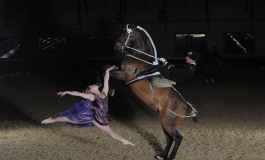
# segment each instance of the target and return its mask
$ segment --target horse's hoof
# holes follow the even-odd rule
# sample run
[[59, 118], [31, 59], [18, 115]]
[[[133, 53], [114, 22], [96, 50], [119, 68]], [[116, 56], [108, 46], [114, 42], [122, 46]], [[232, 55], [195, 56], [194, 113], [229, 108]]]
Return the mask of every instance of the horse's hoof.
[[156, 154], [155, 159], [160, 160], [164, 160], [164, 158], [159, 155], [157, 155]]
[[196, 116], [191, 119], [195, 122], [199, 121], [198, 120]]

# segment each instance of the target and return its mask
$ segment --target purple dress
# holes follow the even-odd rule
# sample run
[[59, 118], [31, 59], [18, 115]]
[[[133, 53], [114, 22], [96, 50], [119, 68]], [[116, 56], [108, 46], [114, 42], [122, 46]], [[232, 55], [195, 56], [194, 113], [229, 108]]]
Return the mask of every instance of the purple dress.
[[78, 122], [80, 122], [83, 124], [78, 124], [66, 123], [72, 126], [78, 127], [82, 127], [95, 126], [90, 122], [94, 120], [101, 125], [105, 126], [108, 125], [110, 120], [108, 112], [108, 98], [104, 93], [105, 97], [106, 98], [102, 98], [94, 94], [95, 98], [95, 100], [93, 101], [87, 100], [89, 99], [82, 100], [74, 105], [74, 108], [70, 109], [60, 113], [61, 116], [64, 116], [70, 119], [71, 120]]
[[94, 109], [93, 105], [91, 101], [87, 99], [84, 100], [79, 101], [81, 102], [75, 103], [75, 104], [73, 108], [60, 113], [61, 116], [64, 116], [68, 118], [73, 121], [80, 122], [83, 124], [74, 124], [66, 123], [72, 126], [81, 127], [95, 126], [91, 123], [90, 122], [94, 120]]
[[101, 125], [105, 126], [109, 124], [110, 120], [110, 118], [108, 112], [108, 97], [103, 93], [105, 96], [105, 98], [102, 98], [96, 95], [95, 96], [95, 100], [93, 101], [93, 105], [94, 117], [95, 121]]

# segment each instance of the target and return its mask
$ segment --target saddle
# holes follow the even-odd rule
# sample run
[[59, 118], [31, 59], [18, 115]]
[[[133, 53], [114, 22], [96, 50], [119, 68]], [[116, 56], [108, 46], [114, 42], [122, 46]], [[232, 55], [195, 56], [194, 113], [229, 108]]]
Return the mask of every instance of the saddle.
[[147, 78], [152, 86], [153, 87], [160, 88], [164, 88], [171, 87], [177, 83], [175, 82], [165, 78], [158, 72], [148, 75], [140, 76], [131, 80], [125, 83], [128, 85], [129, 84], [134, 83], [140, 80]]
[[176, 84], [176, 82], [172, 81], [161, 76], [152, 76], [154, 77], [150, 77], [149, 80], [152, 86], [158, 88], [162, 88], [173, 87], [171, 86]]

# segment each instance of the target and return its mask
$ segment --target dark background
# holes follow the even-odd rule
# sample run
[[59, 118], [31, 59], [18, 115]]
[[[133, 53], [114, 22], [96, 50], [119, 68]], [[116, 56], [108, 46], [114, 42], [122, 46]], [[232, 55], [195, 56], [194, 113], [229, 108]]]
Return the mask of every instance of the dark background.
[[[212, 51], [213, 46], [217, 46], [218, 50], [226, 60], [227, 65], [263, 66], [265, 46], [264, 38], [265, 32], [263, 28], [265, 27], [265, 2], [262, 0], [232, 0], [230, 1], [224, 0], [130, 0], [42, 0], [38, 1], [28, 0], [21, 1], [17, 0], [0, 0], [0, 32], [1, 48], [0, 52], [2, 57], [7, 52], [4, 48], [17, 46], [15, 42], [19, 41], [19, 49], [15, 54], [6, 59], [0, 59], [1, 65], [6, 62], [21, 65], [32, 63], [34, 65], [36, 63], [46, 66], [38, 61], [52, 61], [57, 60], [67, 62], [82, 61], [107, 60], [114, 61], [121, 58], [113, 49], [115, 41], [122, 30], [125, 23], [132, 22], [146, 29], [153, 39], [158, 51], [158, 56], [167, 58], [172, 57], [179, 58], [183, 58], [186, 51], [199, 47], [202, 54]], [[175, 34], [205, 34], [203, 41], [198, 43], [195, 39], [183, 49], [180, 49], [179, 41], [175, 38]], [[40, 48], [40, 39], [50, 37], [62, 37], [66, 40], [42, 52]], [[244, 55], [237, 45], [226, 36], [227, 32], [233, 34], [242, 45], [243, 47], [248, 49], [248, 53]], [[247, 34], [255, 35], [249, 42], [245, 39]], [[8, 44], [4, 41], [8, 39], [13, 39]]]
[[[238, 68], [243, 70], [251, 68], [260, 72], [260, 76], [264, 76], [265, 52], [264, 30], [265, 24], [265, 0], [245, 0], [239, 1], [233, 0], [229, 1], [225, 0], [114, 0], [42, 0], [38, 1], [28, 0], [21, 1], [17, 0], [0, 0], [0, 73], [1, 77], [31, 72], [50, 73], [64, 73], [70, 75], [66, 78], [82, 79], [82, 74], [90, 72], [94, 74], [91, 81], [94, 81], [102, 66], [109, 64], [119, 65], [122, 60], [123, 56], [114, 52], [114, 44], [126, 24], [131, 22], [144, 28], [151, 36], [157, 49], [158, 57], [163, 57], [176, 66], [183, 66], [185, 54], [191, 50], [201, 53], [201, 58], [198, 62], [197, 74], [203, 84], [216, 83], [223, 85], [227, 79], [226, 72], [231, 69]], [[209, 61], [205, 61], [205, 57], [210, 56], [215, 46], [221, 55], [223, 64], [221, 70], [216, 69]]]

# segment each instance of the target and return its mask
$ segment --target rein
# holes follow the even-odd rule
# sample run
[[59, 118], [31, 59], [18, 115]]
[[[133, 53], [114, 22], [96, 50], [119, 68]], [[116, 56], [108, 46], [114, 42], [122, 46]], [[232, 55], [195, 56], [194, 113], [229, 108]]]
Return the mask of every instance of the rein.
[[[127, 46], [127, 44], [129, 40], [130, 36], [131, 38], [132, 28], [131, 30], [128, 26], [130, 25], [128, 24], [127, 23], [126, 30], [128, 34], [128, 36], [125, 42], [124, 46], [129, 49], [136, 51], [150, 57], [155, 59], [155, 61], [156, 63], [159, 58], [157, 58], [157, 53], [156, 48], [151, 37], [146, 30], [139, 26], [135, 27], [138, 29], [144, 32], [147, 36], [150, 41], [154, 51], [155, 56], [153, 56], [147, 53], [137, 49], [133, 48], [129, 46]], [[136, 57], [131, 55], [132, 54], [128, 54], [124, 56], [126, 56], [128, 55], [129, 56], [136, 59], [152, 65], [154, 64], [152, 63], [151, 63]]]
[[153, 65], [153, 63], [146, 61], [132, 55], [128, 54], [124, 55], [127, 56], [129, 56], [138, 60], [142, 61], [151, 65]]
[[175, 90], [185, 102], [188, 106], [190, 106], [192, 110], [188, 116], [183, 116], [176, 113], [166, 107], [165, 108], [169, 111], [175, 115], [180, 117], [187, 118], [196, 117], [196, 116], [198, 112], [193, 106], [193, 105], [186, 101], [182, 95], [177, 91], [177, 89], [172, 86], [171, 89], [172, 87], [174, 91]]

